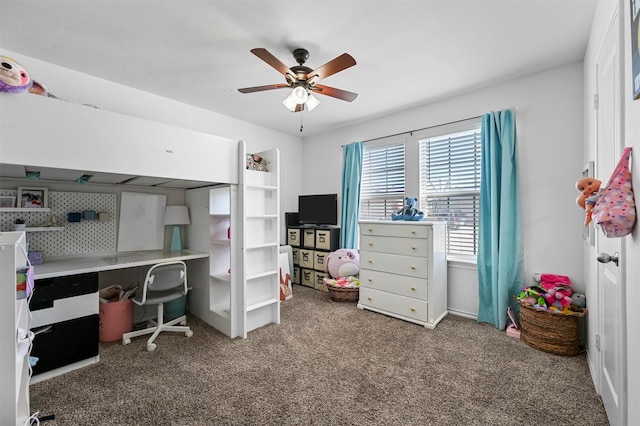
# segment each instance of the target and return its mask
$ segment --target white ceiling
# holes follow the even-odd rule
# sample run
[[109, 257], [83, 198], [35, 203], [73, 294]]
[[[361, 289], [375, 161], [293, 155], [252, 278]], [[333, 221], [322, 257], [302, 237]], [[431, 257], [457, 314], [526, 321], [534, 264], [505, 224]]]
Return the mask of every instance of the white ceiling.
[[[430, 102], [504, 80], [578, 61], [583, 58], [597, 0], [314, 0], [211, 0], [207, 1], [111, 0], [0, 0], [0, 47], [8, 50], [294, 135], [306, 137], [339, 127]], [[358, 98], [350, 103], [325, 96], [317, 96], [322, 103], [313, 112], [291, 113], [280, 103], [288, 94], [286, 89], [248, 94], [238, 93], [238, 88], [285, 82], [283, 76], [249, 51], [257, 47], [264, 47], [288, 66], [296, 65], [291, 52], [298, 47], [307, 49], [311, 56], [305, 65], [315, 69], [346, 51], [356, 59], [357, 65], [319, 82], [326, 85], [358, 93]], [[300, 133], [300, 114], [303, 114], [304, 132]]]

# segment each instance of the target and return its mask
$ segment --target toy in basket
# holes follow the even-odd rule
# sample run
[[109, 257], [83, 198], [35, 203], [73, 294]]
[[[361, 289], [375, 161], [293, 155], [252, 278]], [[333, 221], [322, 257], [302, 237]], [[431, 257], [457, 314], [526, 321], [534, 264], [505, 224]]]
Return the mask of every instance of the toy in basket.
[[324, 278], [324, 282], [327, 286], [331, 300], [341, 302], [357, 302], [359, 297], [359, 287], [360, 283], [358, 278], [359, 270], [359, 255], [357, 251], [352, 249], [339, 249], [330, 253], [325, 263], [325, 272], [328, 272], [331, 278]]

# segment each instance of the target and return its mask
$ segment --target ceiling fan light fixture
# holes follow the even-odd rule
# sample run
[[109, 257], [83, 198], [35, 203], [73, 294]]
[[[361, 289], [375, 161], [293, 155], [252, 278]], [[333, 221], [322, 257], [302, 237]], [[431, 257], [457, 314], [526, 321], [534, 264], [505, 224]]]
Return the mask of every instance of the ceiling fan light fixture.
[[296, 108], [298, 104], [297, 103], [293, 98], [291, 94], [282, 102], [285, 107], [292, 112], [295, 112]]
[[307, 100], [309, 95], [306, 88], [302, 86], [296, 86], [292, 91], [291, 95], [293, 100], [298, 104], [304, 104]]
[[309, 94], [306, 103], [305, 103], [309, 111], [311, 111], [315, 108], [320, 104], [320, 102], [316, 97], [311, 94]]

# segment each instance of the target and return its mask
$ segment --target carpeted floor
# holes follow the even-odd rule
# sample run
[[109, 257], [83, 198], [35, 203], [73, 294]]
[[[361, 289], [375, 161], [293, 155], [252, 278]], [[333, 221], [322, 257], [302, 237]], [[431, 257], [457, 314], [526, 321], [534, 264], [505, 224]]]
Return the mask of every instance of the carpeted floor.
[[272, 324], [251, 332], [246, 340], [228, 338], [195, 317], [188, 318], [195, 335], [190, 339], [181, 334], [164, 333], [158, 339], [156, 352], [145, 351], [145, 338], [136, 338], [128, 347], [117, 343], [101, 343], [101, 362], [31, 386], [31, 408], [42, 416], [54, 414], [56, 419], [43, 425], [332, 425], [609, 425], [601, 400], [594, 390], [584, 355], [565, 357], [540, 352], [486, 324], [478, 324], [473, 320], [449, 315], [433, 330], [375, 313], [357, 309], [355, 304], [331, 302], [328, 295], [305, 287], [294, 286], [294, 298], [281, 304], [281, 325]]

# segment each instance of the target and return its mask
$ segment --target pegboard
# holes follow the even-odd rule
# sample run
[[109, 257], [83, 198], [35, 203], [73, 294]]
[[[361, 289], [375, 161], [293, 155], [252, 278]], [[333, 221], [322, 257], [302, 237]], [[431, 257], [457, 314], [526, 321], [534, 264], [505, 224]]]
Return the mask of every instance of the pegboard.
[[[6, 212], [0, 213], [0, 230], [5, 231], [13, 231], [13, 221], [18, 218], [24, 218], [28, 227], [36, 227], [53, 219], [64, 230], [58, 231], [27, 232], [30, 251], [41, 251], [45, 257], [52, 256], [99, 253], [116, 251], [117, 223], [116, 194], [87, 193], [73, 192], [57, 192], [49, 191], [49, 212]], [[67, 221], [68, 212], [76, 212], [81, 214], [86, 210], [109, 213], [110, 219], [104, 222], [83, 219], [79, 222], [71, 223]], [[0, 195], [6, 195], [15, 196], [16, 190], [0, 190]]]

